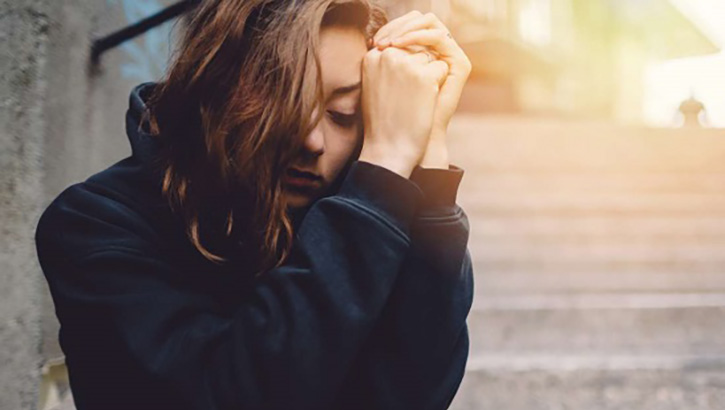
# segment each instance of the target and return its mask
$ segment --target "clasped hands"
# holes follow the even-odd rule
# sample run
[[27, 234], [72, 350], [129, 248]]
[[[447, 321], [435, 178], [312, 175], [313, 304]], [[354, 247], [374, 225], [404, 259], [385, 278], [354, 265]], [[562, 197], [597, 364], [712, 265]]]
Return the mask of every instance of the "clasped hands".
[[376, 33], [369, 46], [375, 46], [370, 53], [381, 52], [389, 47], [393, 47], [405, 50], [409, 52], [419, 52], [423, 51], [433, 55], [436, 59], [447, 64], [447, 75], [442, 76], [434, 111], [429, 139], [427, 147], [419, 165], [423, 167], [448, 169], [447, 129], [451, 119], [458, 105], [463, 88], [470, 74], [472, 66], [470, 61], [461, 48], [453, 38], [447, 28], [435, 14], [431, 13], [424, 14], [418, 11], [413, 11], [389, 22]]

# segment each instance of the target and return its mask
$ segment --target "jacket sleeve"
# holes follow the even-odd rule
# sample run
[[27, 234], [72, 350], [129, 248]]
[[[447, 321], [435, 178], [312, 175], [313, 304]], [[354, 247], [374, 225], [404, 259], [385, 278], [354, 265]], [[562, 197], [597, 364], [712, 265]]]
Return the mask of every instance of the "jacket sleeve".
[[[247, 302], [231, 316], [221, 314], [210, 299], [180, 290], [177, 273], [170, 262], [155, 251], [143, 237], [126, 229], [135, 223], [124, 209], [85, 209], [90, 193], [82, 190], [63, 195], [44, 214], [35, 233], [41, 265], [49, 283], [61, 325], [61, 341], [71, 370], [85, 365], [83, 357], [100, 358], [121, 351], [143, 383], [137, 383], [150, 394], [138, 408], [170, 408], [169, 399], [188, 409], [320, 409], [329, 407], [345, 375], [376, 322], [391, 291], [410, 246], [410, 225], [424, 195], [416, 184], [384, 168], [365, 162], [355, 161], [336, 195], [320, 199], [311, 207], [299, 228], [296, 246], [302, 256], [299, 261], [276, 268], [259, 277]], [[98, 372], [92, 381], [77, 379], [76, 386], [118, 376]], [[133, 380], [123, 380], [119, 389], [134, 388]]]
[[473, 272], [468, 248], [469, 226], [466, 214], [456, 203], [456, 192], [463, 174], [462, 169], [452, 165], [446, 170], [417, 168], [411, 177], [423, 190], [426, 198], [413, 224], [411, 234], [411, 251], [402, 268], [393, 292], [379, 322], [346, 380], [338, 408], [355, 409], [447, 409], [462, 380], [468, 355], [469, 341], [466, 320], [473, 299]]

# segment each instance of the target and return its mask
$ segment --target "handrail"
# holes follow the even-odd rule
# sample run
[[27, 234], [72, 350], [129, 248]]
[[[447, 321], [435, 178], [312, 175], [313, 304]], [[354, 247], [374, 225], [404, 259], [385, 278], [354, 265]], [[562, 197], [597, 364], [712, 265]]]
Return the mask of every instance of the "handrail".
[[126, 27], [101, 38], [92, 40], [90, 57], [93, 64], [98, 64], [101, 56], [104, 52], [138, 36], [170, 20], [183, 14], [198, 4], [200, 0], [182, 0], [152, 15]]

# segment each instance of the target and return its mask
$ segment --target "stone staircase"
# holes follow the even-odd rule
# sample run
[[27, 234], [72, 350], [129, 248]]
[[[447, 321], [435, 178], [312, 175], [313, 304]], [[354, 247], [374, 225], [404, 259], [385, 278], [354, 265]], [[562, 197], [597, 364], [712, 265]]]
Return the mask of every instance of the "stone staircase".
[[659, 130], [537, 118], [481, 118], [460, 115], [451, 126], [452, 161], [467, 171], [458, 197], [471, 222], [470, 248], [474, 262], [477, 296], [469, 319], [471, 353], [464, 381], [451, 409], [457, 410], [621, 409], [702, 410], [725, 409], [725, 130]]

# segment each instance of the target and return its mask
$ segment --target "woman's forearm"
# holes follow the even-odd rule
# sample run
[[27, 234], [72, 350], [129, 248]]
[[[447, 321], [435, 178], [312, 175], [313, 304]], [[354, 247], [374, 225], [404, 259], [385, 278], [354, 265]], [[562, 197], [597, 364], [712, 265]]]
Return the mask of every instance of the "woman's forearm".
[[464, 171], [454, 165], [446, 170], [417, 168], [411, 177], [425, 194], [424, 201], [411, 228], [411, 248], [390, 297], [373, 333], [340, 392], [336, 408], [356, 409], [399, 409], [441, 410], [448, 407], [462, 380], [469, 347], [466, 318], [471, 307], [473, 294], [473, 272], [470, 254], [467, 247], [469, 235], [469, 221], [462, 208], [456, 204], [456, 192]]

